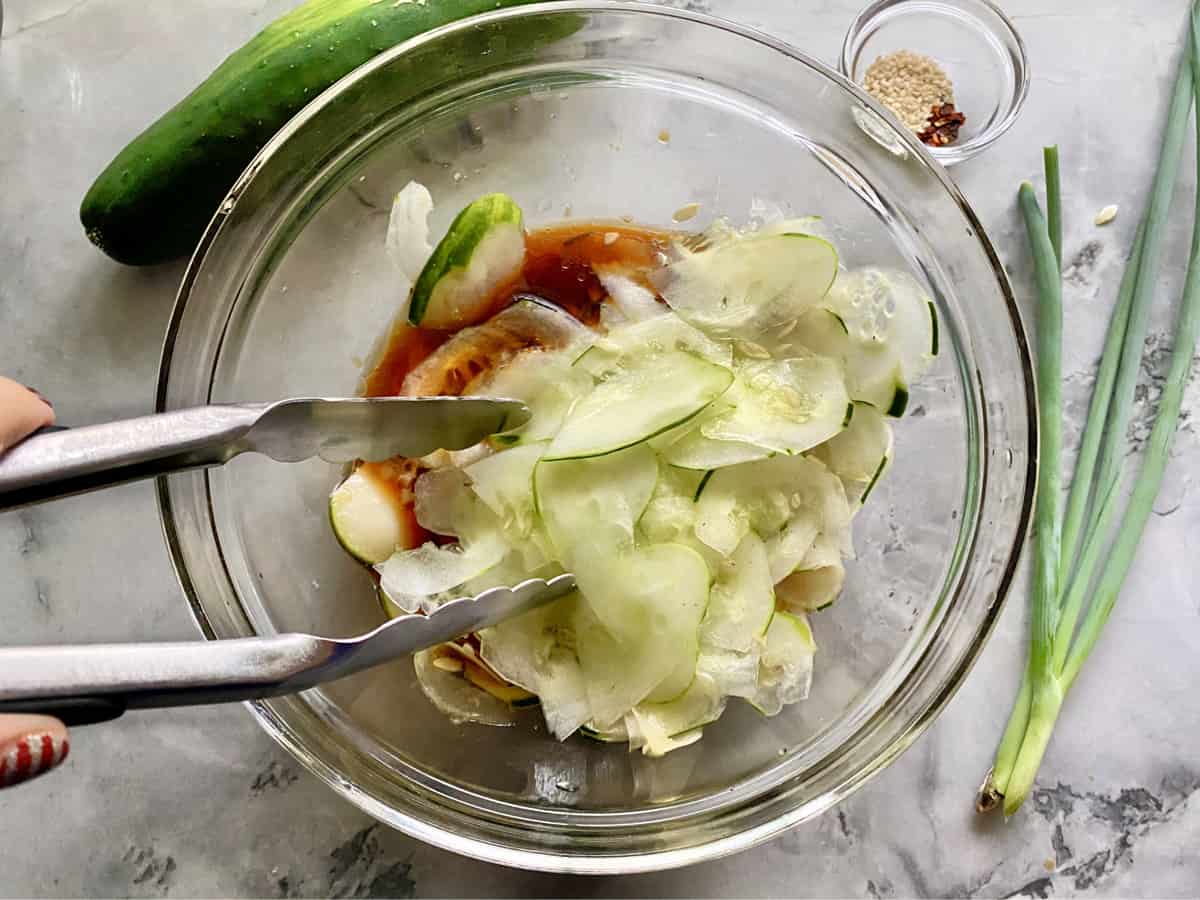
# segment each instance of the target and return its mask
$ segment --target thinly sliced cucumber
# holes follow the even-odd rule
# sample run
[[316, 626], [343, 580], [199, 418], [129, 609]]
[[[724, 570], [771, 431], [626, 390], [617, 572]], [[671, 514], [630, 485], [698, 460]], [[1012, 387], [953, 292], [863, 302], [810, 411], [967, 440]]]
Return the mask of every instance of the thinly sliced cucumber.
[[[733, 350], [730, 343], [713, 339], [668, 309], [661, 307], [660, 314], [612, 329], [609, 334], [598, 340], [592, 350], [601, 352], [587, 354], [596, 357], [591, 364], [593, 374], [599, 377], [614, 368], [624, 358], [678, 351], [685, 351], [725, 368], [731, 368], [733, 364]], [[600, 360], [607, 356], [607, 368]]]
[[751, 699], [758, 691], [758, 680], [761, 650], [761, 645], [756, 645], [746, 652], [736, 652], [707, 646], [702, 643], [697, 663], [697, 672], [704, 674], [715, 680], [722, 695]]
[[821, 300], [834, 282], [838, 265], [837, 254], [830, 242], [807, 234], [782, 233], [732, 237], [698, 253], [687, 253], [651, 278], [670, 306], [684, 318], [709, 332], [754, 337], [768, 329], [793, 320], [803, 311]]
[[[715, 680], [699, 672], [684, 693], [668, 703], [643, 703], [634, 707], [625, 720], [631, 750], [641, 750], [646, 756], [658, 757], [693, 742], [690, 733], [717, 720], [724, 710], [725, 701]], [[679, 741], [682, 736], [689, 736], [683, 741]]]
[[400, 270], [409, 281], [414, 283], [434, 250], [429, 242], [429, 231], [428, 218], [433, 208], [433, 200], [427, 188], [418, 182], [410, 181], [395, 196], [389, 219], [386, 240], [387, 251]]
[[626, 743], [629, 739], [629, 734], [623, 721], [608, 729], [600, 729], [591, 724], [584, 725], [579, 730], [580, 734], [585, 738], [602, 743]]
[[547, 726], [558, 740], [564, 740], [591, 718], [582, 671], [573, 648], [574, 640], [571, 624], [579, 598], [575, 595], [479, 632], [480, 654], [484, 661], [508, 681], [538, 695]]
[[617, 272], [600, 270], [597, 274], [603, 286], [608, 293], [610, 302], [602, 306], [602, 316], [608, 309], [614, 309], [619, 315], [621, 322], [636, 322], [655, 317], [667, 311], [665, 306], [658, 301], [653, 291], [634, 280]]
[[509, 705], [469, 682], [459, 673], [446, 671], [434, 665], [434, 660], [440, 655], [438, 647], [417, 652], [413, 657], [414, 669], [418, 683], [424, 693], [437, 709], [457, 724], [476, 723], [497, 726], [510, 726], [516, 723], [516, 716]]
[[492, 437], [489, 442], [498, 447], [508, 447], [547, 441], [557, 433], [573, 405], [593, 388], [594, 382], [587, 372], [571, 367], [569, 353], [557, 352], [528, 351], [515, 359], [479, 389], [482, 393], [524, 401], [530, 410], [530, 419], [518, 428]]
[[604, 455], [642, 442], [685, 421], [698, 413], [727, 390], [733, 379], [733, 372], [688, 353], [676, 351], [658, 355], [629, 359], [628, 365], [599, 383], [593, 391], [575, 404], [546, 454], [546, 460], [577, 459]]
[[695, 431], [665, 451], [664, 457], [670, 464], [685, 468], [705, 471], [769, 458], [774, 452], [766, 448], [742, 442], [718, 440], [707, 438]]
[[[458, 331], [411, 371], [404, 379], [401, 392], [408, 396], [453, 395], [468, 393], [487, 393], [493, 396], [511, 396], [489, 387], [497, 372], [510, 367], [516, 359], [536, 350], [560, 351], [573, 357], [578, 354], [577, 346], [591, 340], [593, 333], [562, 309], [544, 302], [525, 299], [514, 303], [481, 324]], [[547, 375], [541, 377], [540, 384], [555, 380]]]
[[795, 454], [809, 449], [825, 441], [843, 429], [850, 401], [841, 369], [835, 361], [825, 357], [814, 356], [776, 361], [755, 361], [741, 364], [737, 369], [737, 379], [724, 400], [730, 405], [729, 409], [702, 422], [698, 429], [704, 437], [716, 440], [741, 442], [776, 452]]
[[779, 534], [795, 515], [826, 510], [831, 490], [843, 491], [839, 481], [817, 460], [802, 456], [778, 456], [767, 460], [716, 470], [698, 501], [696, 535], [716, 551], [729, 555], [752, 530], [766, 539]]
[[903, 383], [909, 385], [926, 370], [937, 351], [936, 312], [927, 294], [913, 278], [905, 272], [871, 267], [841, 273], [823, 303], [842, 318], [852, 338], [862, 344], [883, 346], [898, 365]]
[[334, 533], [341, 545], [356, 559], [372, 565], [386, 560], [402, 545], [408, 535], [405, 525], [406, 511], [402, 509], [394, 491], [366, 472], [357, 469], [331, 493], [329, 504], [329, 516]]
[[453, 545], [440, 547], [430, 542], [412, 550], [399, 551], [374, 568], [380, 573], [380, 587], [397, 607], [409, 613], [417, 612], [442, 599], [448, 599], [446, 595], [484, 573], [499, 563], [508, 555], [509, 546], [498, 533], [492, 533], [466, 545]]
[[480, 321], [490, 312], [490, 305], [497, 290], [518, 278], [525, 258], [525, 236], [521, 209], [512, 198], [502, 194], [490, 194], [475, 200], [460, 212], [421, 270], [412, 291], [409, 307], [409, 319], [413, 324], [442, 329], [459, 328]]
[[722, 567], [711, 590], [708, 608], [700, 630], [701, 645], [747, 654], [765, 632], [774, 612], [775, 600], [766, 547], [755, 533], [746, 535]]
[[467, 466], [463, 473], [469, 480], [470, 488], [499, 519], [502, 527], [511, 537], [525, 538], [530, 534], [536, 521], [533, 485], [533, 473], [547, 446], [543, 441], [519, 446], [493, 454]]
[[835, 360], [842, 365], [848, 393], [852, 400], [869, 403], [884, 411], [890, 410], [896, 405], [897, 393], [902, 392], [907, 396], [907, 388], [898, 361], [884, 345], [863, 342], [851, 337], [843, 320], [836, 312], [822, 308], [817, 308], [805, 313], [790, 336], [791, 340], [815, 353]]
[[783, 707], [807, 698], [810, 689], [816, 645], [806, 617], [802, 614], [777, 612], [768, 629], [760, 662], [759, 686], [755, 696], [750, 701], [763, 715], [772, 716], [778, 714]]
[[810, 612], [824, 609], [836, 601], [844, 585], [845, 577], [845, 568], [839, 563], [834, 565], [813, 569], [796, 571], [775, 586], [776, 597], [786, 610], [793, 612]]
[[561, 560], [568, 557], [577, 542], [589, 543], [596, 538], [598, 524], [619, 530], [624, 537], [621, 544], [632, 540], [635, 525], [642, 516], [653, 493], [659, 476], [658, 462], [654, 452], [642, 444], [616, 453], [588, 459], [555, 461], [544, 459], [537, 465], [534, 474], [534, 496], [538, 515]]
[[786, 577], [800, 565], [810, 552], [820, 533], [822, 525], [822, 517], [821, 510], [816, 508], [796, 509], [778, 533], [771, 536], [765, 544], [769, 565], [769, 572], [772, 583], [777, 583]]
[[612, 726], [640, 701], [669, 701], [683, 692], [693, 680], [698, 649], [697, 633], [709, 596], [709, 568], [695, 551], [677, 544], [658, 544], [616, 555], [602, 548], [578, 556], [575, 572], [585, 603], [580, 604], [575, 621], [576, 649], [581, 663], [594, 722], [601, 730]]
[[814, 450], [814, 455], [821, 460], [843, 481], [848, 496], [853, 504], [863, 502], [868, 492], [878, 480], [893, 453], [893, 437], [891, 429], [882, 413], [871, 404], [856, 403], [856, 411], [849, 426], [844, 430]]

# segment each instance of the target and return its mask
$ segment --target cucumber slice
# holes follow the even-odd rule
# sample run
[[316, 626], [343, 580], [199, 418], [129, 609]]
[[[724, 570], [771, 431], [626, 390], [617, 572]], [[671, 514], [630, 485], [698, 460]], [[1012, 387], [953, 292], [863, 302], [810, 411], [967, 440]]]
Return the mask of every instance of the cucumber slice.
[[433, 200], [427, 188], [418, 182], [410, 181], [395, 196], [390, 215], [386, 238], [386, 247], [390, 256], [407, 279], [414, 284], [433, 251], [429, 241], [429, 231], [428, 218], [433, 208]]
[[747, 652], [739, 652], [726, 650], [702, 644], [697, 663], [697, 672], [705, 674], [716, 682], [722, 695], [749, 699], [755, 696], [758, 689], [758, 682], [761, 648], [760, 643]]
[[793, 335], [797, 343], [815, 353], [835, 360], [842, 365], [848, 394], [853, 401], [870, 403], [878, 409], [888, 411], [896, 404], [898, 392], [907, 396], [906, 384], [897, 361], [888, 348], [880, 344], [866, 343], [851, 337], [841, 316], [831, 310], [819, 308], [808, 311], [800, 320]]
[[460, 212], [423, 267], [412, 290], [409, 307], [409, 320], [412, 324], [441, 329], [453, 329], [476, 323], [489, 315], [495, 293], [506, 284], [517, 282], [525, 258], [525, 237], [522, 211], [512, 198], [502, 194], [490, 194], [475, 200]]
[[508, 396], [489, 386], [498, 371], [508, 367], [517, 358], [537, 349], [568, 352], [578, 344], [590, 341], [593, 333], [563, 310], [550, 304], [520, 299], [482, 324], [458, 331], [411, 371], [404, 379], [401, 391], [406, 396], [457, 395], [465, 393], [489, 393], [494, 396]]
[[509, 554], [509, 546], [498, 533], [491, 533], [469, 543], [440, 547], [430, 542], [412, 550], [400, 551], [375, 567], [380, 576], [380, 587], [393, 604], [407, 613], [426, 611], [455, 596], [474, 593], [466, 589], [460, 594], [452, 593], [499, 563]]
[[837, 253], [829, 242], [811, 235], [795, 233], [732, 236], [699, 253], [688, 253], [650, 278], [670, 306], [691, 323], [711, 333], [746, 336], [753, 339], [768, 329], [794, 320], [802, 312], [821, 300], [834, 282], [838, 264]]
[[611, 271], [601, 271], [597, 273], [610, 301], [602, 306], [602, 317], [610, 308], [618, 314], [620, 322], [636, 322], [652, 318], [667, 312], [666, 307], [658, 301], [653, 291], [624, 275]]
[[677, 351], [630, 359], [627, 365], [599, 383], [592, 392], [576, 402], [545, 456], [548, 461], [601, 456], [640, 443], [693, 417], [727, 390], [733, 379], [731, 371], [684, 352]]
[[557, 433], [573, 405], [594, 387], [593, 379], [586, 372], [572, 367], [568, 352], [529, 351], [520, 355], [479, 388], [480, 393], [525, 401], [530, 411], [530, 419], [518, 428], [492, 437], [489, 442], [498, 447], [508, 447], [547, 441]]
[[736, 368], [737, 379], [723, 400], [730, 404], [728, 408], [700, 423], [699, 430], [703, 436], [715, 440], [740, 442], [775, 452], [794, 454], [803, 452], [827, 440], [845, 427], [846, 413], [850, 401], [841, 369], [835, 361], [825, 357], [813, 356], [772, 361], [743, 363]]
[[757, 535], [750, 533], [745, 536], [731, 557], [725, 561], [711, 590], [708, 608], [700, 630], [700, 639], [703, 646], [744, 653], [748, 653], [765, 632], [775, 610], [775, 598], [766, 547]]
[[841, 273], [822, 304], [842, 317], [851, 338], [862, 344], [884, 346], [897, 365], [904, 385], [912, 384], [928, 367], [937, 351], [936, 311], [929, 297], [913, 277], [904, 272], [870, 267]]
[[653, 439], [651, 443], [667, 463], [678, 468], [706, 472], [714, 469], [769, 458], [774, 452], [766, 448], [738, 441], [718, 440], [706, 437], [701, 430], [704, 423], [720, 416], [733, 414], [734, 410], [723, 397], [694, 419]]
[[725, 707], [725, 700], [716, 681], [706, 674], [698, 673], [686, 690], [678, 698], [666, 703], [643, 703], [635, 706], [624, 719], [631, 751], [640, 749], [646, 756], [657, 757], [699, 740], [698, 729], [719, 719]]
[[838, 562], [837, 564], [814, 569], [796, 571], [777, 584], [775, 588], [776, 597], [784, 608], [791, 612], [811, 612], [826, 608], [836, 601], [844, 585], [845, 577], [845, 568]]
[[855, 406], [855, 412], [849, 427], [814, 450], [814, 455], [825, 463], [843, 482], [848, 497], [852, 503], [861, 504], [886, 467], [893, 453], [893, 438], [892, 431], [883, 414], [872, 405], [859, 402]]
[[462, 674], [442, 670], [433, 664], [440, 654], [440, 647], [420, 651], [413, 656], [415, 674], [419, 685], [426, 696], [440, 712], [457, 724], [474, 723], [498, 726], [510, 726], [516, 723], [516, 716], [509, 705], [469, 682]]
[[[673, 351], [686, 351], [725, 368], [731, 368], [733, 364], [733, 352], [731, 343], [715, 340], [671, 311], [660, 306], [661, 312], [657, 315], [613, 329], [596, 343], [596, 348], [607, 352], [617, 358], [655, 354]], [[599, 376], [603, 372], [593, 372]]]
[[659, 474], [658, 460], [648, 446], [638, 445], [610, 455], [586, 459], [555, 461], [543, 459], [534, 470], [534, 502], [545, 531], [561, 559], [568, 558], [578, 542], [590, 543], [597, 538], [597, 526], [602, 524], [621, 533], [619, 544], [631, 542], [635, 525], [642, 516], [655, 489]]
[[778, 456], [767, 460], [720, 469], [715, 472], [697, 503], [697, 519], [695, 530], [698, 538], [718, 552], [729, 556], [752, 530], [767, 540], [781, 533], [786, 525], [799, 515], [823, 514], [830, 504], [829, 494], [834, 491], [844, 494], [840, 482], [817, 460], [801, 456]]
[[530, 535], [536, 520], [533, 485], [533, 473], [547, 446], [543, 441], [519, 446], [493, 454], [466, 467], [462, 472], [469, 480], [470, 488], [498, 519], [510, 538], [524, 538]]
[[361, 562], [373, 565], [387, 559], [405, 542], [409, 529], [405, 528], [406, 513], [393, 490], [361, 469], [357, 469], [332, 492], [329, 502], [329, 515], [334, 534], [345, 550]]
[[595, 725], [602, 730], [610, 727], [641, 701], [659, 702], [674, 699], [687, 689], [694, 677], [698, 646], [698, 628], [709, 598], [709, 570], [702, 557], [693, 550], [678, 544], [657, 544], [616, 555], [600, 547], [579, 554], [574, 569], [585, 603], [581, 603], [575, 621], [576, 645]]
[[564, 740], [592, 718], [582, 671], [573, 648], [574, 636], [569, 628], [580, 598], [573, 596], [479, 632], [480, 654], [484, 661], [505, 679], [539, 697], [547, 728], [560, 740]]
[[629, 739], [629, 734], [623, 721], [608, 729], [600, 729], [591, 724], [581, 726], [579, 733], [585, 738], [602, 743], [626, 743]]
[[758, 690], [750, 703], [766, 716], [777, 715], [784, 706], [806, 699], [810, 689], [816, 644], [805, 615], [782, 612], [776, 613], [766, 634], [760, 665]]

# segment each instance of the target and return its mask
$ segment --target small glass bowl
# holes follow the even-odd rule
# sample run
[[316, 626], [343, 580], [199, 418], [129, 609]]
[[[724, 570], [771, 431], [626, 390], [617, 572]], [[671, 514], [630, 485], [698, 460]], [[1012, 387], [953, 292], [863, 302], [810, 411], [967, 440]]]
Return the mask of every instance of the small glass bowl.
[[943, 67], [953, 84], [955, 107], [967, 117], [956, 143], [927, 149], [942, 165], [951, 165], [973, 156], [1001, 136], [1015, 120], [1027, 95], [1030, 77], [1024, 45], [1010, 19], [989, 0], [877, 0], [865, 8], [851, 24], [844, 41], [839, 64], [842, 75], [861, 86], [868, 67], [880, 56], [904, 49], [933, 58]]

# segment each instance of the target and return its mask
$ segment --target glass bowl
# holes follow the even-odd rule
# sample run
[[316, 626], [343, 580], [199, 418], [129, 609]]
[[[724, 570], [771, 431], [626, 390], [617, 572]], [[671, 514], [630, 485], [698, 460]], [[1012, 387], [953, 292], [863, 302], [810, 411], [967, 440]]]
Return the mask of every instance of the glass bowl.
[[1025, 100], [1030, 82], [1024, 44], [1009, 18], [989, 0], [877, 0], [865, 8], [852, 23], [844, 40], [839, 66], [841, 74], [860, 85], [869, 66], [880, 56], [904, 49], [936, 59], [953, 84], [956, 108], [967, 116], [956, 143], [927, 149], [939, 162], [948, 166], [969, 158], [994, 142], [1013, 124]]
[[[534, 225], [565, 217], [619, 218], [667, 227], [684, 204], [700, 203], [695, 227], [722, 213], [739, 221], [768, 205], [792, 214], [822, 214], [847, 263], [905, 267], [924, 283], [940, 309], [942, 351], [898, 426], [896, 463], [857, 522], [857, 551], [843, 599], [813, 622], [819, 648], [813, 697], [770, 720], [737, 702], [698, 744], [656, 760], [581, 738], [555, 742], [533, 709], [516, 728], [456, 725], [435, 711], [419, 692], [409, 659], [300, 695], [251, 705], [262, 726], [308, 768], [365, 811], [419, 839], [478, 858], [528, 869], [589, 873], [629, 872], [689, 864], [750, 846], [827, 809], [885, 766], [923, 731], [961, 682], [986, 639], [1012, 577], [1029, 516], [1036, 441], [1030, 356], [1016, 305], [998, 259], [963, 197], [911, 136], [891, 129], [891, 150], [864, 138], [855, 118], [872, 104], [838, 74], [769, 36], [694, 13], [661, 7], [560, 1], [483, 15], [436, 31], [385, 52], [315, 99], [259, 154], [220, 208], [187, 271], [168, 333], [157, 390], [159, 410], [213, 402], [354, 393], [367, 355], [403, 298], [383, 245], [391, 196], [411, 178], [429, 185], [436, 201], [432, 232], [441, 233], [457, 210], [484, 191], [512, 193]], [[327, 524], [326, 502], [340, 469], [317, 460], [287, 466], [247, 454], [222, 468], [170, 476], [158, 485], [163, 524], [179, 578], [205, 636], [227, 638], [296, 630], [343, 637], [383, 620], [368, 573], [341, 552]]]

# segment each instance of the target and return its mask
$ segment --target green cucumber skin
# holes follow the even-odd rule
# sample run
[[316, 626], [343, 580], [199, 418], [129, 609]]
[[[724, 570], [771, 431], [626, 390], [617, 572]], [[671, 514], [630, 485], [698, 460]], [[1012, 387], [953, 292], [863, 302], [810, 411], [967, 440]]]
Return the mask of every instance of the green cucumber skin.
[[468, 268], [477, 246], [494, 226], [505, 224], [513, 224], [523, 229], [523, 212], [512, 198], [505, 194], [497, 193], [484, 196], [472, 202], [457, 215], [421, 272], [413, 288], [409, 314], [410, 324], [420, 325], [438, 282], [452, 270]]
[[337, 80], [381, 52], [416, 35], [470, 15], [529, 3], [535, 0], [431, 0], [396, 4], [393, 0], [309, 0], [272, 23], [223, 62], [202, 84], [132, 141], [99, 176], [81, 203], [80, 218], [88, 237], [111, 258], [129, 265], [151, 265], [190, 255], [228, 190], [260, 149], [299, 110]]

